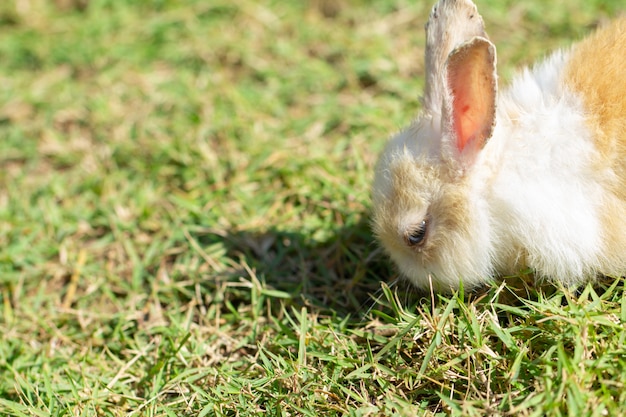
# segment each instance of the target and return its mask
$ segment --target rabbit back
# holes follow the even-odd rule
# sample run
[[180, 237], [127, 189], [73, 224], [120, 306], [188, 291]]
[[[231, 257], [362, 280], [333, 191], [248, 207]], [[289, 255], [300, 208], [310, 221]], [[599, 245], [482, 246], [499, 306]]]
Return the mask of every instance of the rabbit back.
[[623, 274], [626, 269], [626, 38], [626, 17], [622, 17], [586, 38], [572, 49], [564, 77], [564, 83], [581, 98], [586, 112], [587, 126], [593, 134], [597, 157], [595, 171], [604, 178], [604, 193], [600, 216], [603, 232], [603, 266], [599, 269], [605, 274]]
[[531, 267], [539, 277], [561, 282], [566, 285], [577, 285], [600, 274], [619, 276], [626, 274], [626, 69], [626, 18], [621, 18], [602, 28], [569, 49], [556, 52], [530, 70], [522, 71], [498, 99], [498, 120], [494, 137], [490, 139], [476, 165], [474, 178], [478, 189], [486, 195], [495, 227], [496, 269], [505, 274], [513, 273], [525, 266]]

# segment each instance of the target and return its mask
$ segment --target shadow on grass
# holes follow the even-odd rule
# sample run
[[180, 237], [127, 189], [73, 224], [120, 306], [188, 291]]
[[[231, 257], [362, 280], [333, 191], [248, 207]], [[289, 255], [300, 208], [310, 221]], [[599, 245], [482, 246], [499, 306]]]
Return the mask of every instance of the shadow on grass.
[[226, 256], [242, 267], [238, 272], [239, 277], [253, 276], [269, 288], [286, 292], [291, 296], [291, 303], [297, 307], [304, 306], [318, 313], [344, 316], [350, 315], [364, 320], [372, 307], [377, 304], [376, 298], [381, 296], [381, 282], [396, 285], [403, 301], [414, 300], [422, 296], [401, 279], [386, 256], [375, 241], [366, 218], [362, 218], [358, 223], [338, 229], [329, 237], [323, 240], [315, 240], [308, 234], [296, 231], [272, 229], [265, 231], [235, 231], [223, 237], [227, 252]]

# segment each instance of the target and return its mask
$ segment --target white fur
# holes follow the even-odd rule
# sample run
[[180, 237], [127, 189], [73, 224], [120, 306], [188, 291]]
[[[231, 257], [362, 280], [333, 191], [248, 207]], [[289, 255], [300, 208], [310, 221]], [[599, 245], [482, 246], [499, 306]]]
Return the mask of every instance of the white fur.
[[[595, 150], [592, 137], [585, 123], [585, 114], [580, 99], [562, 87], [561, 75], [567, 62], [567, 53], [558, 52], [530, 71], [526, 70], [515, 79], [509, 89], [499, 96], [496, 128], [493, 137], [484, 148], [474, 174], [475, 195], [488, 201], [496, 247], [509, 248], [512, 242], [527, 251], [526, 265], [535, 270], [540, 277], [548, 277], [572, 285], [592, 274], [600, 256], [601, 238], [598, 210], [602, 189], [590, 165]], [[496, 178], [488, 184], [484, 181], [494, 173]]]

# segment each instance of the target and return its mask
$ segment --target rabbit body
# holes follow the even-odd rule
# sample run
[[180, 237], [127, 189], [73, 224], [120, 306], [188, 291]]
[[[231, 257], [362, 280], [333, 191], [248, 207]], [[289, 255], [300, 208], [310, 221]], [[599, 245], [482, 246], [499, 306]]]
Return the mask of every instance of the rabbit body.
[[404, 276], [419, 287], [445, 291], [481, 285], [495, 276], [518, 273], [523, 268], [532, 268], [536, 277], [575, 286], [600, 274], [619, 276], [626, 273], [626, 69], [626, 19], [617, 20], [568, 50], [556, 52], [530, 70], [523, 70], [505, 91], [497, 95], [495, 47], [487, 38], [480, 15], [470, 0], [441, 0], [433, 9], [427, 26], [426, 83], [422, 112], [416, 121], [389, 142], [377, 164], [373, 188], [373, 230]]

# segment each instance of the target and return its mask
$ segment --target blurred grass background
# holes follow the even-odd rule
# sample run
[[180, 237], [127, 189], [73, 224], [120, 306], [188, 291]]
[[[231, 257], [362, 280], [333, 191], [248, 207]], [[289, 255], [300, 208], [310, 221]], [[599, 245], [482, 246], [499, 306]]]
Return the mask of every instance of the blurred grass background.
[[[0, 5], [0, 414], [22, 416], [221, 415], [613, 415], [624, 407], [626, 302], [621, 281], [597, 292], [589, 287], [580, 296], [539, 294], [512, 307], [497, 303], [503, 287], [496, 287], [481, 297], [442, 297], [433, 305], [401, 286], [389, 289], [397, 274], [375, 245], [368, 226], [369, 186], [376, 157], [388, 137], [417, 115], [423, 80], [423, 27], [432, 3], [421, 1], [314, 0], [309, 1], [191, 0], [13, 0]], [[484, 1], [478, 4], [498, 51], [500, 77], [505, 83], [519, 65], [532, 63], [553, 48], [565, 46], [626, 9], [620, 1]]]

